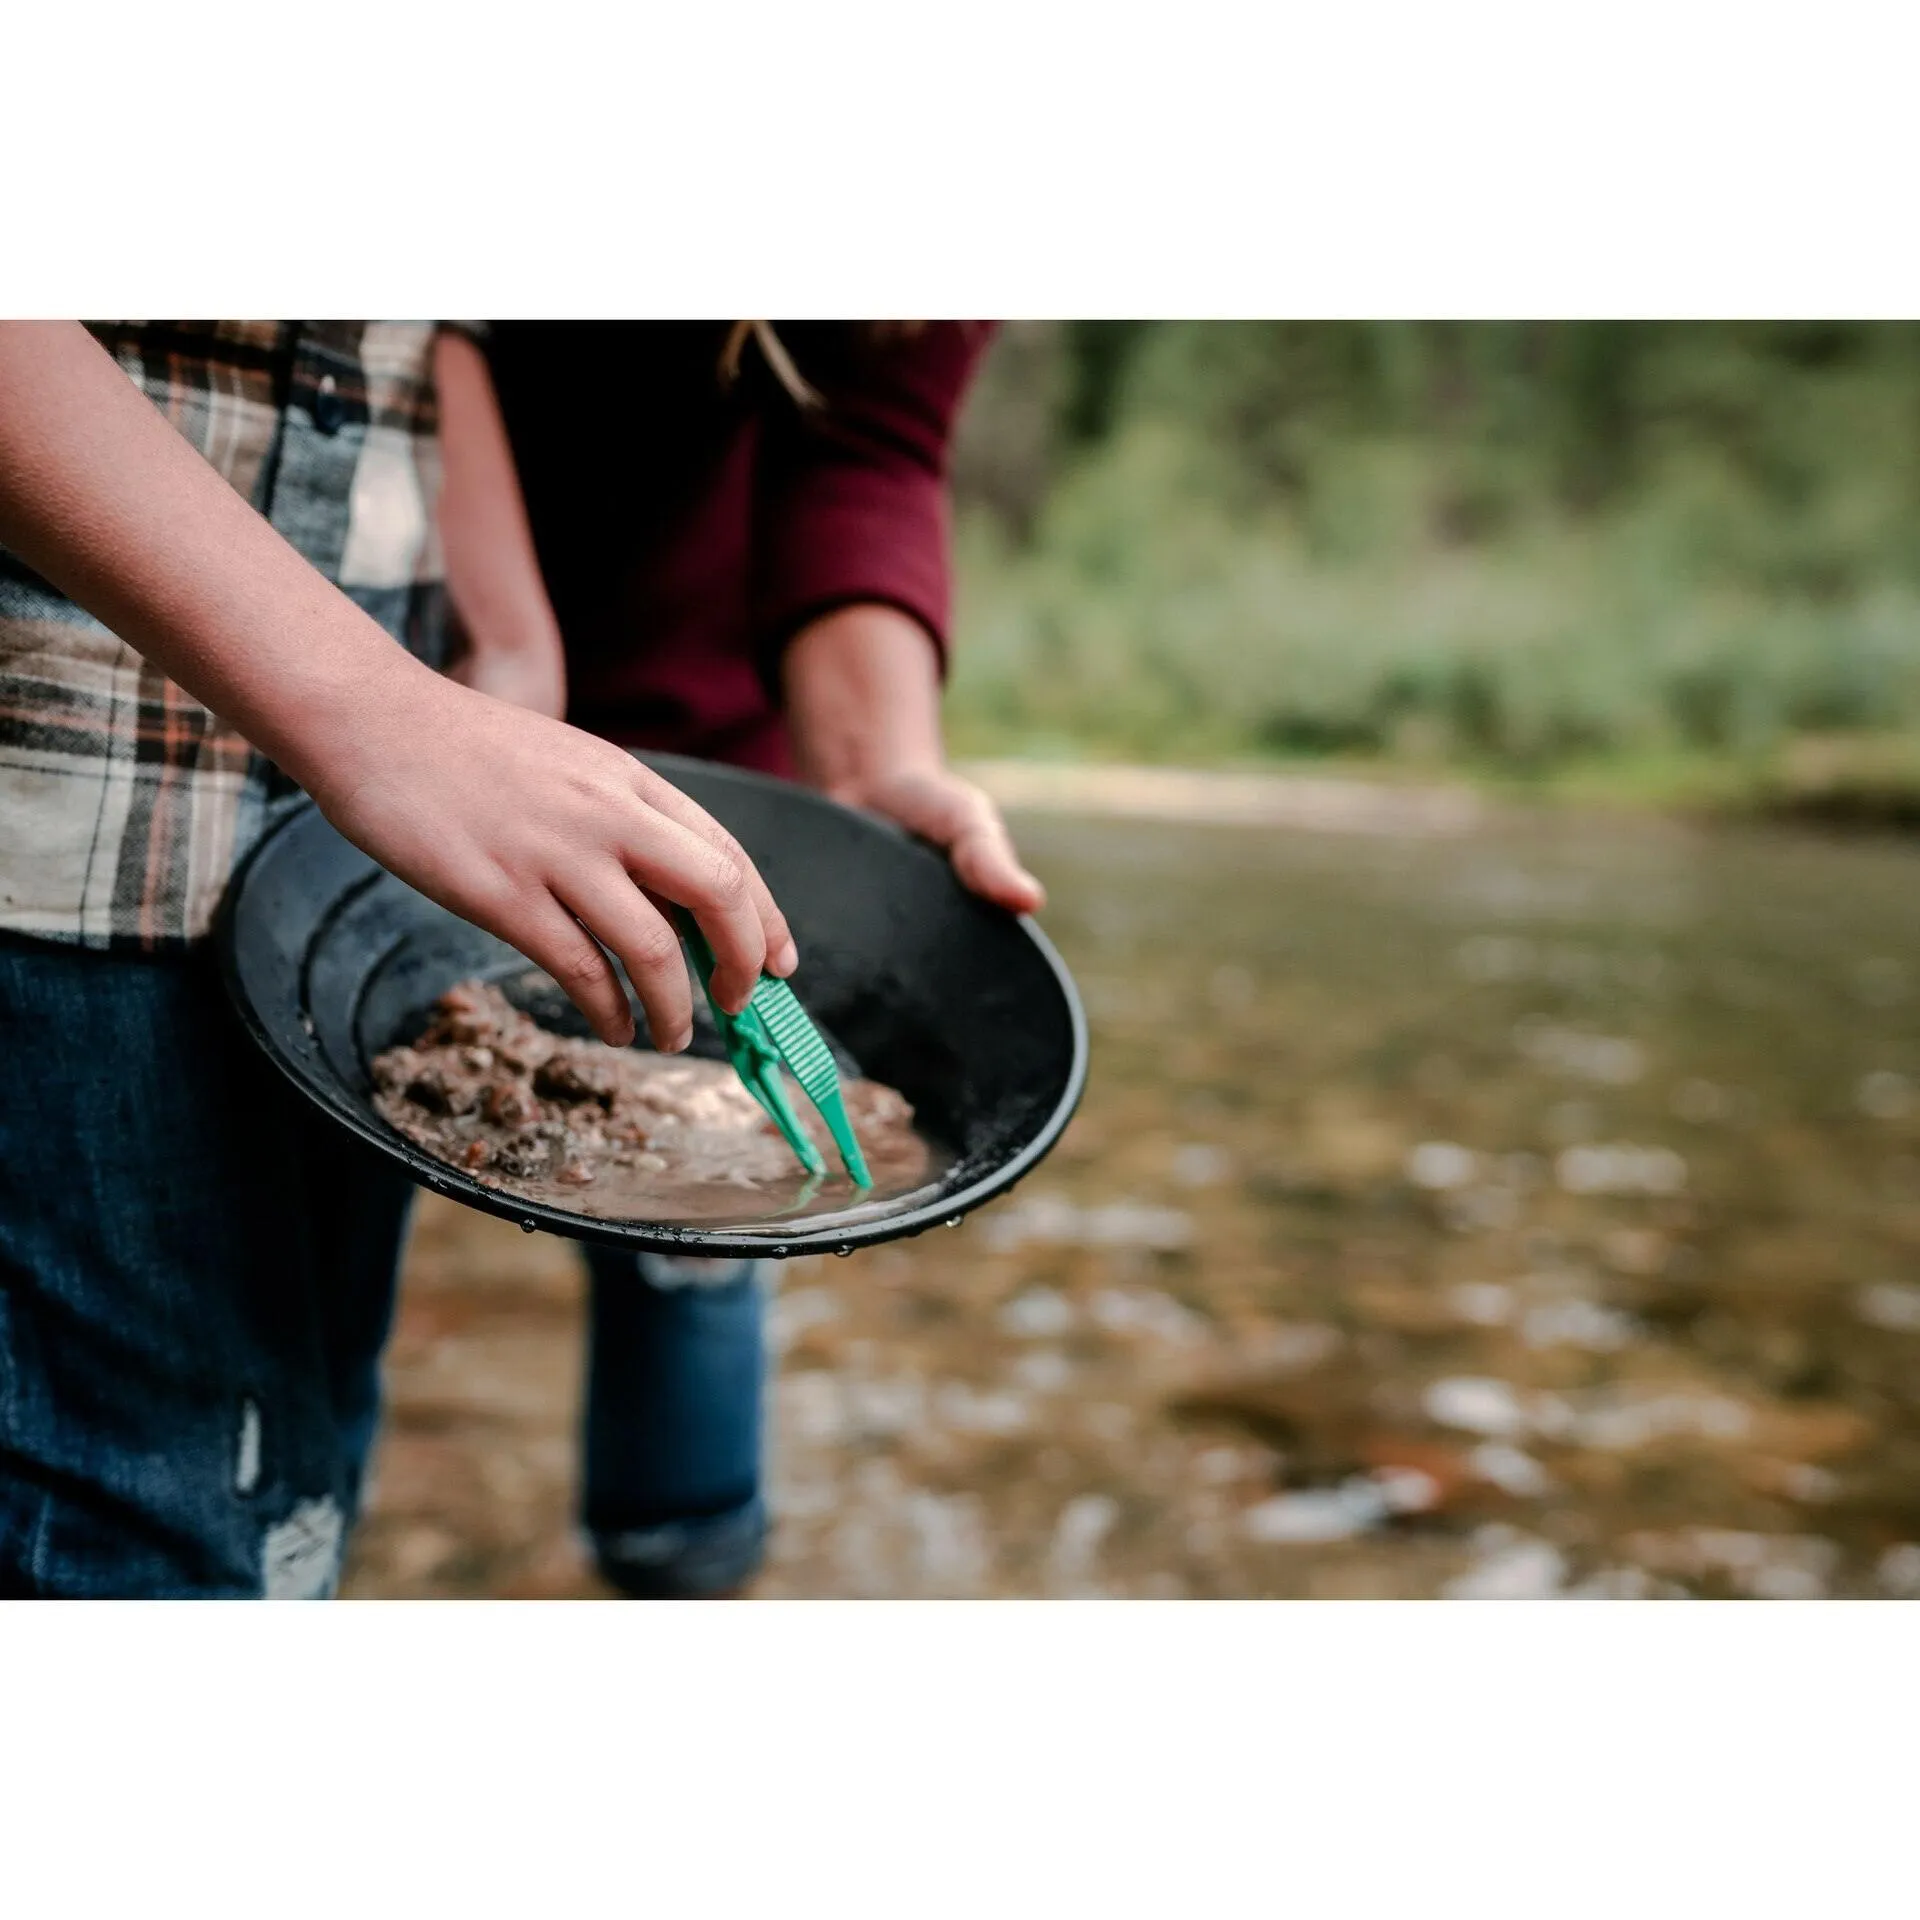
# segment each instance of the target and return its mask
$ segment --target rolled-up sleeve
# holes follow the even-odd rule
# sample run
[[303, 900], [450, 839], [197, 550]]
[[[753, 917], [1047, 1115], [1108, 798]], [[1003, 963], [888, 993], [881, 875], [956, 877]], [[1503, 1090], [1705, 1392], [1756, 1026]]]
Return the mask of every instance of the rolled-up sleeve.
[[991, 323], [949, 321], [887, 332], [838, 324], [781, 324], [779, 332], [800, 372], [820, 395], [820, 406], [775, 403], [765, 418], [755, 501], [752, 619], [758, 661], [771, 689], [777, 689], [780, 658], [788, 641], [808, 623], [846, 604], [879, 603], [899, 607], [925, 628], [945, 669], [951, 599], [950, 452], [958, 409], [993, 331]]

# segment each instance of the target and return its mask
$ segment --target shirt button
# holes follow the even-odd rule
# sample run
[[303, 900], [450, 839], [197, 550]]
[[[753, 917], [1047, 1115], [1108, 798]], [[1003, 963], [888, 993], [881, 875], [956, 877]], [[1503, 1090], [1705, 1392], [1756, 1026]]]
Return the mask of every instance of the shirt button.
[[315, 428], [321, 434], [330, 437], [337, 433], [344, 421], [345, 409], [339, 394], [335, 377], [330, 374], [323, 376], [319, 382], [311, 403], [310, 410]]

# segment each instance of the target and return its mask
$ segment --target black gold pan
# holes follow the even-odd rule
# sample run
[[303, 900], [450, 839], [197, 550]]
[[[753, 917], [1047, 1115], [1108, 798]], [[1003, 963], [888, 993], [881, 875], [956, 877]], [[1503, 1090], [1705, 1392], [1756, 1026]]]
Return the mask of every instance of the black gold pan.
[[[1055, 1144], [1078, 1103], [1088, 1066], [1085, 1021], [1070, 975], [1037, 926], [969, 897], [942, 856], [887, 823], [829, 802], [787, 782], [664, 755], [640, 755], [737, 835], [782, 903], [803, 957], [792, 985], [843, 1065], [899, 1088], [953, 1161], [926, 1189], [837, 1215], [740, 1219], [692, 1227], [652, 1221], [608, 1221], [514, 1198], [424, 1154], [376, 1113], [369, 1062], [386, 1047], [415, 1037], [440, 993], [464, 978], [518, 981], [528, 973], [522, 957], [394, 878], [336, 833], [309, 803], [294, 803], [248, 856], [232, 885], [217, 933], [228, 990], [255, 1041], [307, 1097], [429, 1187], [488, 1212], [564, 1236], [686, 1255], [783, 1257], [870, 1245], [957, 1220], [1021, 1179]], [[553, 991], [521, 1002], [557, 1031], [586, 1032], [564, 1001]], [[704, 1026], [695, 1041], [719, 1056], [718, 1036]]]

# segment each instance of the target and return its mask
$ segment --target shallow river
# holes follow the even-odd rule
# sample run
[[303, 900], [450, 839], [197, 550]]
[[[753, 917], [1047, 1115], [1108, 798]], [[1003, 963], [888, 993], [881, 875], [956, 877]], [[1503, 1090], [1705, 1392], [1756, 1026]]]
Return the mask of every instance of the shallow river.
[[[1920, 1595], [1920, 853], [1905, 846], [1554, 815], [1340, 833], [1035, 814], [1018, 825], [1054, 900], [1044, 920], [1084, 984], [1096, 1043], [1089, 1099], [1062, 1147], [1021, 1189], [952, 1232], [780, 1273], [776, 1540], [766, 1595]], [[364, 1593], [593, 1593], [568, 1527], [580, 1288], [569, 1248], [440, 1203], [423, 1210], [391, 1372], [393, 1415], [349, 1590]]]

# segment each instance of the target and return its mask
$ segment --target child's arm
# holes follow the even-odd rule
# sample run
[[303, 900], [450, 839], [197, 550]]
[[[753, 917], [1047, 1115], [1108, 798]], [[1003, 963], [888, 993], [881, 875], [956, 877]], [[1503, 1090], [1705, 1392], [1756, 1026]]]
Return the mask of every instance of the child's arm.
[[565, 669], [562, 639], [541, 576], [510, 447], [485, 356], [473, 339], [445, 331], [435, 344], [434, 370], [439, 402], [443, 479], [439, 518], [448, 587], [466, 648], [450, 669], [453, 678], [494, 696], [560, 719], [565, 712]]
[[677, 940], [641, 888], [693, 908], [720, 961], [715, 992], [730, 1009], [743, 1004], [763, 966], [790, 972], [795, 957], [783, 919], [747, 856], [700, 808], [614, 746], [441, 678], [407, 653], [295, 552], [173, 430], [78, 323], [0, 322], [0, 540], [298, 779], [343, 834], [419, 890], [513, 944], [557, 978], [609, 1043], [632, 1037], [626, 1003], [593, 933], [625, 962], [659, 1045], [676, 1048], [690, 1035], [691, 995]]

